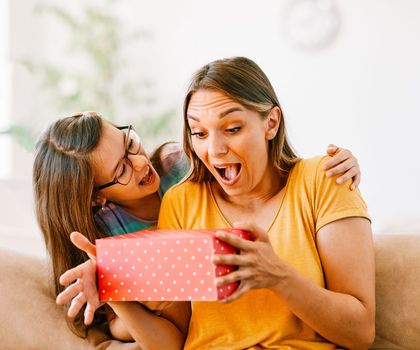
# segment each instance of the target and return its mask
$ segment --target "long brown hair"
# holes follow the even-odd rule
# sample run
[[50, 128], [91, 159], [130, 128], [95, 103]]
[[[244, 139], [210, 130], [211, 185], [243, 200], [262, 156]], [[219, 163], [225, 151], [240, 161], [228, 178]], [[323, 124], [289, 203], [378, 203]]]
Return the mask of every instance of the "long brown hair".
[[[78, 231], [82, 233], [94, 244], [95, 239], [105, 237], [105, 233], [95, 224], [92, 203], [95, 191], [95, 175], [92, 165], [92, 153], [98, 145], [102, 134], [102, 127], [104, 122], [101, 116], [95, 112], [82, 112], [60, 119], [51, 124], [42, 134], [38, 140], [35, 149], [35, 158], [33, 168], [33, 182], [36, 216], [41, 229], [52, 264], [54, 289], [56, 296], [64, 289], [59, 283], [59, 277], [66, 271], [82, 263], [88, 259], [87, 254], [75, 247], [70, 240], [69, 236], [72, 231]], [[165, 170], [162, 165], [163, 152], [167, 142], [154, 151], [151, 155], [151, 162], [160, 176], [165, 175]], [[80, 336], [86, 336], [86, 328], [83, 322], [84, 307], [73, 320], [68, 320], [68, 324], [73, 331]], [[96, 312], [93, 325], [101, 324], [107, 321], [103, 312]]]
[[[58, 120], [48, 127], [40, 137], [36, 144], [33, 171], [33, 184], [37, 219], [43, 234], [52, 265], [54, 286], [56, 295], [64, 289], [58, 282], [59, 276], [69, 269], [74, 267], [86, 261], [88, 257], [84, 252], [76, 248], [71, 242], [69, 236], [72, 231], [82, 232], [91, 242], [106, 235], [94, 224], [92, 201], [94, 192], [94, 173], [91, 160], [91, 154], [98, 144], [101, 136], [102, 120], [100, 116], [93, 112], [72, 115]], [[80, 335], [80, 331], [84, 329], [82, 319], [83, 309], [70, 325], [73, 331]]]
[[[184, 134], [183, 141], [184, 149], [191, 162], [191, 169], [188, 180], [195, 182], [211, 181], [212, 176], [209, 171], [193, 151], [191, 136], [191, 131], [188, 124], [187, 113], [190, 100], [194, 93], [201, 89], [215, 89], [225, 94], [248, 109], [258, 112], [262, 118], [266, 118], [272, 109], [277, 106], [281, 110], [280, 104], [272, 86], [268, 78], [257, 64], [248, 58], [242, 57], [235, 57], [227, 59], [216, 60], [200, 68], [192, 77], [184, 102], [183, 110], [184, 120]], [[289, 172], [295, 163], [300, 159], [293, 149], [287, 137], [283, 113], [282, 118], [278, 131], [275, 137], [269, 141], [269, 157], [275, 168], [284, 173]]]

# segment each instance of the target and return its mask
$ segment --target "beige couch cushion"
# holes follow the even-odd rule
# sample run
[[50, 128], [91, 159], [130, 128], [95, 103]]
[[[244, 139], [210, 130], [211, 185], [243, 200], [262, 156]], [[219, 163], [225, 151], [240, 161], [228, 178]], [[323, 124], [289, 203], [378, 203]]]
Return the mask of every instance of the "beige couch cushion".
[[119, 349], [130, 350], [139, 349], [133, 344], [126, 344], [112, 340], [104, 333], [97, 331], [91, 332], [87, 339], [80, 338], [72, 333], [67, 326], [62, 308], [57, 306], [51, 292], [48, 288], [48, 274], [45, 262], [38, 258], [29, 257], [13, 251], [0, 248], [0, 349], [15, 350], [73, 350], [78, 349], [115, 350]]

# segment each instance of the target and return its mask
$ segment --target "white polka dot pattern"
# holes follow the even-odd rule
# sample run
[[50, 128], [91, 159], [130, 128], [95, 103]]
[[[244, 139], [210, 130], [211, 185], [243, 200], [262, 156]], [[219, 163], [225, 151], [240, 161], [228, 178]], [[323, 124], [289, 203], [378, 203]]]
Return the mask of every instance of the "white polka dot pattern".
[[[237, 287], [236, 282], [219, 287], [215, 285], [215, 277], [223, 276], [235, 270], [235, 266], [215, 265], [210, 261], [213, 254], [236, 254], [236, 249], [214, 237], [215, 230], [196, 230], [180, 231], [144, 230], [139, 232], [96, 240], [97, 252], [98, 287], [101, 301], [166, 300], [216, 300], [232, 294]], [[222, 229], [236, 235], [249, 240], [248, 233], [235, 229]]]

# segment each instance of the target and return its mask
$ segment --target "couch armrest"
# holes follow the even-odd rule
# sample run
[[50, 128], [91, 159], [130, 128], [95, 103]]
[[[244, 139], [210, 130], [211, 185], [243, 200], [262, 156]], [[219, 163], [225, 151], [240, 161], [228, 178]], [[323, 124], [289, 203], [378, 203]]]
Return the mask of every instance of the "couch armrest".
[[384, 234], [382, 235], [374, 235], [376, 274], [376, 338], [372, 349], [420, 349], [420, 234], [409, 235], [405, 234]]

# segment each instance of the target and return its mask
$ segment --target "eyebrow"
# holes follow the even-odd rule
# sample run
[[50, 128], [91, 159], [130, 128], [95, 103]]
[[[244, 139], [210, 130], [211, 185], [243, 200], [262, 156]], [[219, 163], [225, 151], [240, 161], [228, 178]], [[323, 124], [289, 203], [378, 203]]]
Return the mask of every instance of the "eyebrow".
[[[243, 109], [239, 107], [232, 107], [228, 109], [222, 112], [219, 116], [218, 115], [219, 119], [221, 119], [225, 117], [229, 114], [238, 111], [243, 111]], [[200, 121], [199, 118], [193, 116], [189, 114], [187, 114], [187, 119], [191, 119], [196, 121], [198, 122]]]

